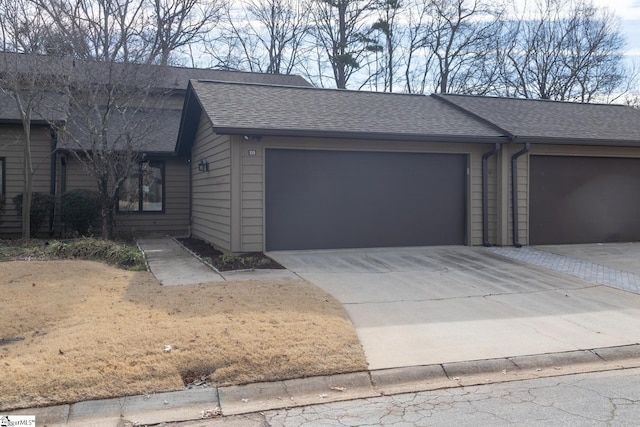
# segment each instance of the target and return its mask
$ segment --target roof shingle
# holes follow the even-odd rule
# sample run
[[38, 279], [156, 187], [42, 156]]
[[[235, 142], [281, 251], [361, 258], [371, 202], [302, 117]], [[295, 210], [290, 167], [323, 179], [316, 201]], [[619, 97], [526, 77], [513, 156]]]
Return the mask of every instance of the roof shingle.
[[282, 134], [294, 133], [339, 136], [369, 137], [422, 138], [435, 138], [479, 141], [485, 139], [494, 140], [502, 136], [500, 132], [447, 104], [429, 96], [311, 88], [276, 86], [192, 80], [191, 84], [202, 107], [210, 118], [216, 131], [229, 133], [252, 132]]
[[592, 104], [523, 99], [458, 95], [435, 95], [472, 114], [496, 125], [520, 140], [528, 139], [534, 141], [553, 140], [557, 143], [609, 143], [640, 142], [640, 110], [621, 105], [609, 104]]
[[[159, 109], [149, 108], [121, 114], [113, 114], [109, 122], [109, 130], [107, 134], [109, 148], [118, 149], [130, 149], [134, 151], [141, 151], [150, 153], [167, 154], [174, 152], [179, 129], [181, 115], [182, 111], [173, 109]], [[59, 136], [58, 147], [70, 150], [84, 149], [91, 150], [91, 134], [97, 131], [96, 125], [87, 125], [91, 118], [82, 113], [74, 115], [72, 109], [66, 130]]]

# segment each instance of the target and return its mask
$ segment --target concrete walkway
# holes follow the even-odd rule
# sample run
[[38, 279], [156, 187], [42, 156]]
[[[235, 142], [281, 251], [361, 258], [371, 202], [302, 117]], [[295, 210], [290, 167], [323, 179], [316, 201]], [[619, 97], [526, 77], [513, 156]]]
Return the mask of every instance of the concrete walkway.
[[223, 276], [199, 260], [192, 254], [186, 250], [172, 238], [146, 238], [138, 240], [138, 244], [145, 254], [150, 270], [156, 277], [161, 284], [166, 286], [181, 285], [216, 282], [224, 281]]

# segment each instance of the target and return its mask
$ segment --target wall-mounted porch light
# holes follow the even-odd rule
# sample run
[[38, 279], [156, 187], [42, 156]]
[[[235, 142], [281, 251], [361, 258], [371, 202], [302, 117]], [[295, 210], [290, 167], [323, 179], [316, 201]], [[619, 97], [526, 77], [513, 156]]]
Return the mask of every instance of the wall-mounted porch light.
[[204, 159], [201, 159], [198, 165], [198, 169], [200, 172], [209, 171], [209, 164], [207, 160], [203, 158]]
[[246, 141], [260, 141], [262, 137], [261, 135], [243, 135], [243, 139]]

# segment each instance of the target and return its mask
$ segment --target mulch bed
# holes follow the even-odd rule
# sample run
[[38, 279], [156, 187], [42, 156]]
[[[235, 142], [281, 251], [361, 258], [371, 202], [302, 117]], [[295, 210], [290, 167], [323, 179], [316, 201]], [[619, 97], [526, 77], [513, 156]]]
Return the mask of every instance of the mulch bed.
[[205, 241], [195, 238], [180, 238], [178, 241], [201, 258], [210, 262], [214, 267], [220, 271], [242, 270], [249, 269], [282, 269], [285, 268], [272, 259], [260, 252], [254, 252], [235, 255], [224, 254]]

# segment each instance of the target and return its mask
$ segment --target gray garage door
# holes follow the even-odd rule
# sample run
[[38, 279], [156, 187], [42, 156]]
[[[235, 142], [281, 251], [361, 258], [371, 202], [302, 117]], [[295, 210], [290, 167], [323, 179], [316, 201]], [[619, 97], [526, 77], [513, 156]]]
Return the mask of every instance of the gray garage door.
[[640, 240], [640, 159], [548, 156], [530, 156], [530, 244], [554, 244], [635, 241]]
[[266, 190], [265, 213], [267, 250], [283, 250], [415, 246], [430, 245], [457, 245], [465, 243], [466, 155], [334, 151], [267, 149], [266, 154]]

